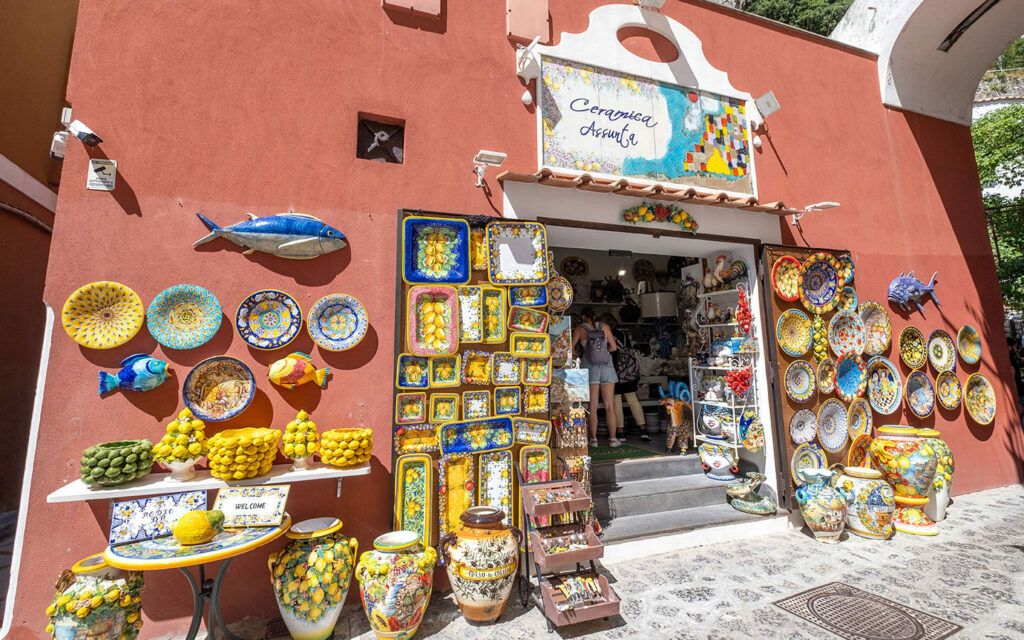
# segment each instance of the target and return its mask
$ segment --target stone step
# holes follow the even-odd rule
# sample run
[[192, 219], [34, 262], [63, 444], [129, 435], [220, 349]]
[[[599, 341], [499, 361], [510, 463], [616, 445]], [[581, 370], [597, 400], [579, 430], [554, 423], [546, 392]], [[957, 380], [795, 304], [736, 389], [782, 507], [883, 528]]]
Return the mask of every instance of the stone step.
[[703, 473], [699, 457], [695, 452], [687, 455], [672, 455], [624, 460], [612, 462], [603, 462], [592, 464], [592, 484], [618, 484], [631, 481]]
[[661, 512], [620, 517], [610, 521], [602, 520], [604, 531], [601, 537], [602, 542], [607, 545], [612, 543], [684, 532], [700, 528], [751, 521], [768, 517], [740, 512], [724, 502], [710, 506], [693, 507]]
[[726, 503], [726, 496], [723, 482], [711, 480], [701, 473], [626, 482], [593, 486], [593, 500], [597, 516], [604, 522], [623, 517], [647, 514]]

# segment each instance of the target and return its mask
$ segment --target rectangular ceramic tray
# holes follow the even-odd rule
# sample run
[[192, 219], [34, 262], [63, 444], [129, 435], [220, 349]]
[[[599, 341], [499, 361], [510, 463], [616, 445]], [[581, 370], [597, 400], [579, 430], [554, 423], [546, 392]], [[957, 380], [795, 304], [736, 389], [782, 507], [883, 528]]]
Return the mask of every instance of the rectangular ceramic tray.
[[518, 385], [520, 377], [520, 358], [508, 352], [494, 352], [492, 359], [492, 383], [495, 385]]
[[501, 343], [506, 340], [506, 308], [507, 304], [505, 288], [481, 286], [483, 303], [482, 325], [484, 342], [494, 344]]
[[508, 327], [510, 331], [515, 331], [533, 333], [545, 333], [549, 322], [550, 317], [546, 312], [536, 309], [528, 308], [520, 306], [511, 306], [508, 319]]
[[504, 522], [510, 525], [513, 521], [513, 474], [512, 453], [510, 449], [480, 454], [478, 461], [478, 506], [492, 506], [501, 509], [505, 514]]
[[616, 593], [612, 590], [605, 577], [588, 571], [574, 575], [596, 578], [606, 601], [565, 611], [557, 611], [556, 603], [564, 602], [565, 598], [558, 588], [561, 579], [569, 576], [559, 576], [541, 581], [541, 593], [543, 601], [545, 615], [557, 626], [563, 626], [600, 618], [618, 615], [620, 610], [620, 601]]
[[550, 387], [544, 386], [531, 385], [524, 388], [523, 395], [523, 413], [528, 414], [548, 414], [550, 405]]
[[430, 383], [429, 362], [427, 357], [403, 353], [399, 355], [396, 367], [396, 379], [395, 386], [400, 389], [427, 389]]
[[394, 428], [393, 443], [394, 449], [397, 455], [439, 451], [439, 444], [437, 433], [437, 428], [432, 425], [424, 424], [415, 424], [411, 425], [399, 425]]
[[427, 398], [426, 393], [420, 392], [415, 392], [411, 393], [398, 393], [395, 397], [395, 424], [415, 424], [427, 422], [428, 416]]
[[542, 334], [519, 332], [510, 334], [510, 351], [513, 355], [529, 357], [546, 357], [550, 356], [550, 336], [546, 334]]
[[479, 343], [483, 341], [482, 292], [480, 286], [462, 286], [457, 289], [458, 293], [460, 318], [459, 322], [460, 330], [460, 343]]
[[444, 455], [439, 462], [438, 501], [438, 538], [452, 531], [459, 523], [459, 516], [467, 509], [475, 504], [476, 493], [475, 456], [468, 454]]
[[520, 361], [521, 366], [520, 373], [521, 383], [525, 385], [534, 385], [547, 386], [551, 384], [552, 380], [552, 369], [550, 357], [523, 357]]
[[496, 388], [494, 392], [494, 411], [495, 415], [516, 415], [520, 413], [521, 409], [521, 389], [517, 386], [502, 386]]
[[429, 402], [429, 419], [430, 423], [456, 421], [459, 419], [460, 396], [455, 393], [435, 393], [430, 395]]
[[445, 455], [466, 453], [472, 454], [511, 448], [513, 444], [513, 429], [511, 417], [494, 417], [478, 420], [467, 420], [442, 424], [440, 435], [441, 450]]
[[[552, 456], [551, 449], [545, 445], [527, 445], [520, 448], [519, 453], [519, 467], [524, 484], [548, 482], [551, 480], [551, 468]], [[541, 528], [549, 525], [550, 518], [546, 516], [533, 518], [533, 524]], [[522, 513], [517, 509], [516, 518], [517, 524], [521, 529], [526, 530], [526, 525], [522, 521]], [[520, 493], [523, 487], [519, 487]]]
[[420, 542], [425, 546], [431, 546], [431, 534], [433, 526], [433, 498], [435, 494], [433, 460], [428, 454], [401, 455], [396, 459], [394, 529], [414, 531], [420, 534]]
[[[588, 509], [592, 499], [587, 495], [578, 481], [574, 480], [559, 480], [551, 482], [525, 486], [521, 488], [521, 499], [525, 513], [534, 516], [543, 516], [572, 513]], [[567, 491], [571, 491], [571, 497], [555, 502], [535, 504], [534, 496], [549, 491]]]
[[[407, 284], [463, 284], [468, 282], [470, 278], [469, 236], [470, 232], [468, 221], [452, 218], [437, 218], [410, 216], [403, 221], [402, 240], [403, 251], [402, 260], [402, 277]], [[427, 244], [433, 240], [442, 240], [442, 238], [429, 238], [434, 234], [442, 234], [443, 242], [439, 244], [435, 242], [432, 247]], [[428, 255], [430, 248], [441, 248], [440, 256], [436, 251]], [[435, 271], [432, 267], [437, 264], [444, 265]]]
[[485, 390], [481, 391], [463, 391], [462, 396], [463, 420], [473, 420], [482, 419], [491, 416], [491, 396], [490, 391]]
[[465, 351], [462, 355], [463, 357], [461, 382], [465, 385], [487, 385], [491, 384], [492, 371], [492, 353], [483, 351]]
[[587, 539], [588, 547], [554, 554], [547, 554], [542, 543], [543, 538], [553, 536], [560, 536], [578, 532], [581, 527], [577, 524], [548, 526], [541, 530], [533, 530], [529, 533], [531, 549], [538, 564], [545, 568], [583, 563], [603, 557], [604, 547], [589, 524], [584, 526], [583, 532]]
[[457, 352], [456, 354], [443, 356], [434, 356], [429, 359], [429, 381], [430, 387], [437, 388], [456, 387], [460, 385], [461, 381], [461, 356]]
[[545, 445], [549, 441], [552, 425], [550, 420], [537, 419], [521, 417], [515, 417], [512, 419], [515, 432], [514, 438], [516, 443], [527, 444]]
[[550, 277], [549, 270], [546, 233], [544, 225], [535, 222], [508, 221], [491, 223], [486, 226], [489, 267], [488, 276], [491, 283], [497, 285], [525, 285], [532, 284], [545, 285]]
[[[448, 355], [456, 353], [459, 347], [459, 329], [458, 296], [455, 288], [448, 286], [415, 286], [409, 290], [408, 295], [406, 319], [407, 327], [407, 339], [409, 351], [415, 355]], [[441, 306], [427, 310], [424, 306], [428, 303]], [[437, 318], [442, 322], [437, 325]]]
[[513, 286], [509, 287], [509, 300], [511, 305], [515, 305], [523, 307], [543, 307], [547, 305], [547, 285], [526, 285], [524, 286]]

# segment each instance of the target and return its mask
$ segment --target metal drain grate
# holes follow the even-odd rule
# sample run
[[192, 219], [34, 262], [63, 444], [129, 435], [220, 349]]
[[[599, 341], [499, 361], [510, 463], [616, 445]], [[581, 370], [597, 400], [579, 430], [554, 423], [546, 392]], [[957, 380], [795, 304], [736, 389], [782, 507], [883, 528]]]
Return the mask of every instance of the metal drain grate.
[[942, 640], [961, 630], [962, 626], [839, 582], [833, 582], [805, 591], [775, 602], [774, 605], [815, 625], [849, 640]]

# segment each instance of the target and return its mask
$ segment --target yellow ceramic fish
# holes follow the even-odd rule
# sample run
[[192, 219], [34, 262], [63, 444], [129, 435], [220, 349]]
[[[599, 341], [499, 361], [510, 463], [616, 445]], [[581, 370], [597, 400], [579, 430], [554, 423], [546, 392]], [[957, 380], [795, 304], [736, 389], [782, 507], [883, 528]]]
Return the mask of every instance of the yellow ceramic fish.
[[272, 382], [286, 388], [293, 389], [297, 386], [314, 380], [322, 388], [326, 388], [326, 378], [329, 371], [328, 367], [316, 370], [309, 355], [299, 352], [295, 352], [284, 358], [275, 362], [270, 366], [269, 377]]

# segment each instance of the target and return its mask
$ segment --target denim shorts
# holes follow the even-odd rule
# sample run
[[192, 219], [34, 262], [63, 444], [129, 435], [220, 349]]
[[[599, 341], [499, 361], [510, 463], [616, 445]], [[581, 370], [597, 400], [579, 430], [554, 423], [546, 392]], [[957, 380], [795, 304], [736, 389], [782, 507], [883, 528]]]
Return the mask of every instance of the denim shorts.
[[613, 384], [618, 382], [618, 378], [614, 367], [611, 363], [603, 364], [591, 364], [584, 361], [581, 366], [589, 370], [589, 384]]

